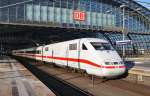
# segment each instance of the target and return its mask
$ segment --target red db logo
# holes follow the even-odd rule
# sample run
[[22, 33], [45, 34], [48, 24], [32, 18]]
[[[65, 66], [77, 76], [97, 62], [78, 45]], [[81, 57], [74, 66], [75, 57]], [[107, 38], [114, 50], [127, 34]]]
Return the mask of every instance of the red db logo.
[[77, 10], [73, 12], [73, 19], [76, 20], [81, 21], [85, 21], [86, 14], [85, 13], [85, 12]]

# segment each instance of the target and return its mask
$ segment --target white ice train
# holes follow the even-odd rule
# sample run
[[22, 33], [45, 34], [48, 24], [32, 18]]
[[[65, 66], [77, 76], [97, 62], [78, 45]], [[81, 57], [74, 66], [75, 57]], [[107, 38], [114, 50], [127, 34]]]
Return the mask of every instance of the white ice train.
[[35, 48], [31, 48], [19, 50], [15, 50], [13, 51], [13, 55], [15, 55], [30, 58], [38, 60], [41, 60], [45, 62], [50, 62], [54, 63], [59, 66], [66, 66], [78, 69], [84, 70], [89, 74], [90, 74], [102, 77], [116, 77], [121, 75], [125, 72], [125, 68], [126, 68], [122, 60], [118, 54], [113, 48], [109, 42], [105, 40], [101, 39], [93, 38], [80, 38], [82, 39], [77, 39], [63, 42], [41, 46]]

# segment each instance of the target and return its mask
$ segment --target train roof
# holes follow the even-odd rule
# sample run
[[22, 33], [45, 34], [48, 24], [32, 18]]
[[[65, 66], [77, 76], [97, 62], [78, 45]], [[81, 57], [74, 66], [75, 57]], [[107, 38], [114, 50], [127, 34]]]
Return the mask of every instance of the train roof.
[[94, 38], [80, 38], [84, 40], [84, 39], [90, 41], [99, 41], [104, 42], [108, 42], [108, 41], [104, 39]]
[[[55, 44], [63, 43], [70, 42], [74, 42], [80, 40], [92, 42], [108, 42], [108, 41], [104, 39], [94, 38], [81, 38], [77, 39], [66, 41], [55, 43], [44, 45], [47, 46]], [[39, 47], [35, 47], [23, 49], [17, 50], [18, 51], [24, 51], [24, 50], [28, 51], [42, 48], [42, 46], [37, 46]]]
[[[58, 43], [69, 42], [81, 40], [91, 41], [95, 41], [108, 42], [108, 41], [104, 39], [94, 38], [80, 38], [78, 39], [71, 40], [60, 42], [58, 42]], [[57, 43], [52, 43], [52, 44], [56, 44]]]
[[70, 42], [75, 42], [79, 40], [87, 41], [92, 42], [92, 41], [95, 42], [93, 41], [98, 42], [108, 42], [108, 41], [104, 39], [94, 38], [80, 38], [78, 39], [70, 40], [66, 41], [53, 43], [45, 45], [46, 46], [50, 45], [63, 43]]

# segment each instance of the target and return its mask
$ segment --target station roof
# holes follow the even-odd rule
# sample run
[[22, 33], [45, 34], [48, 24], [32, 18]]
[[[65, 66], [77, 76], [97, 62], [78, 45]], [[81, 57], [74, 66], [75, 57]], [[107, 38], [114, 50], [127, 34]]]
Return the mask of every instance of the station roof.
[[[46, 26], [35, 26], [21, 25], [17, 24], [15, 25], [5, 23], [7, 24], [0, 24], [0, 43], [3, 43], [6, 47], [4, 48], [9, 47], [14, 48], [14, 49], [18, 47], [19, 44], [20, 46], [24, 47], [28, 45], [31, 46], [36, 46], [36, 43], [48, 43], [53, 41], [57, 41], [58, 39], [60, 40], [64, 40], [61, 37], [62, 34], [65, 35], [64, 32], [60, 33], [59, 34], [61, 35], [57, 35], [57, 32], [68, 30], [67, 31], [77, 30], [76, 32], [80, 31], [81, 32], [83, 31], [79, 29], [65, 29], [65, 30], [62, 28], [59, 29], [54, 27], [55, 28], [51, 28]], [[134, 10], [137, 8], [141, 8], [140, 13], [150, 20], [150, 10], [139, 4], [133, 0], [112, 0], [112, 1], [116, 2], [121, 5], [123, 4], [127, 5], [129, 9]], [[3, 5], [1, 2], [0, 6], [5, 6], [5, 5], [14, 3], [13, 0], [0, 0], [1, 1], [5, 1], [5, 3]], [[15, 0], [18, 1], [25, 1], [23, 0]], [[43, 41], [41, 42], [36, 40], [40, 39], [39, 40]], [[109, 1], [111, 1], [110, 0], [106, 0]], [[90, 31], [89, 29], [88, 33]], [[46, 41], [49, 40], [51, 41]], [[51, 31], [51, 35], [50, 33]]]

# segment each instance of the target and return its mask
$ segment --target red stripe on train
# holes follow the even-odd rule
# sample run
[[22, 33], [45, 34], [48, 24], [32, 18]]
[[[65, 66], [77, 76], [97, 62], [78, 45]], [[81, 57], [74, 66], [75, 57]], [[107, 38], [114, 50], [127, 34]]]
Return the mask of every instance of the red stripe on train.
[[125, 66], [102, 66], [88, 60], [82, 59], [71, 58], [57, 57], [47, 56], [47, 58], [52, 59], [63, 60], [67, 60], [65, 61], [69, 60], [67, 61], [78, 62], [83, 63], [94, 66], [94, 67], [105, 68], [109, 69], [118, 68], [125, 68]]
[[[36, 54], [32, 55], [31, 54], [29, 55], [28, 53], [28, 56], [37, 57], [43, 58], [41, 57], [46, 58], [52, 59], [61, 60], [67, 61], [78, 62], [83, 63], [94, 66], [94, 67], [103, 68], [111, 69], [118, 68], [127, 68], [124, 66], [102, 66], [88, 60], [82, 59], [71, 58], [59, 57], [48, 56], [34, 55]], [[27, 55], [27, 54], [26, 53], [26, 55]]]

